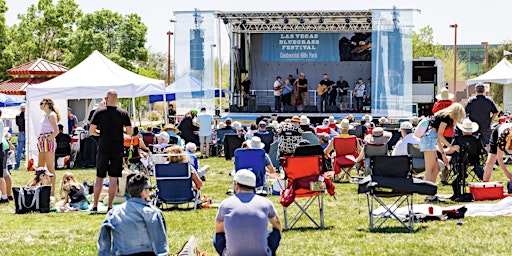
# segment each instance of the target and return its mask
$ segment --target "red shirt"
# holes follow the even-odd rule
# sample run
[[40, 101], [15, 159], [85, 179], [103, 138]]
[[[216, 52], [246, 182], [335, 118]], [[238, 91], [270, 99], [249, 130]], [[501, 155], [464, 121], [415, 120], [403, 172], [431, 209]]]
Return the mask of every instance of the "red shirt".
[[[449, 100], [438, 100], [434, 105], [432, 111], [434, 114], [440, 110], [444, 109], [452, 105], [453, 101]], [[443, 133], [443, 136], [446, 137], [454, 137], [454, 128], [453, 126], [451, 127], [446, 127], [446, 128]]]

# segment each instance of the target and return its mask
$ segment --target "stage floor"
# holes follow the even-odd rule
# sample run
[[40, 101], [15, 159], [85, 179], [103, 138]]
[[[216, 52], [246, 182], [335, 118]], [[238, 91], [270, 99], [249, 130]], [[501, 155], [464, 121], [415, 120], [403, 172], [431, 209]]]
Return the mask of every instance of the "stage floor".
[[[311, 124], [320, 124], [323, 119], [333, 116], [335, 120], [339, 120], [346, 117], [350, 114], [354, 115], [355, 120], [361, 120], [364, 115], [369, 113], [308, 113], [294, 112], [292, 113], [277, 113], [279, 121], [296, 116], [306, 115], [310, 120]], [[235, 112], [223, 112], [220, 116], [215, 119], [222, 121], [229, 117], [233, 121], [237, 121], [242, 123], [242, 125], [249, 125], [254, 122], [258, 121], [265, 117], [269, 118], [273, 113], [269, 112], [263, 113], [257, 113]], [[375, 119], [376, 117], [371, 116]]]

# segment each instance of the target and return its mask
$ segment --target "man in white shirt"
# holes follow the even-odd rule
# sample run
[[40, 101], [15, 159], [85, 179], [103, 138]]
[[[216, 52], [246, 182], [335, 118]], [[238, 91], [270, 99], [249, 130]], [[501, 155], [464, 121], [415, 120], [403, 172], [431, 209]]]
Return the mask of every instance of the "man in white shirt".
[[405, 121], [407, 122], [402, 122], [400, 125], [400, 129], [402, 137], [402, 139], [398, 141], [393, 150], [392, 153], [393, 156], [404, 155], [408, 155], [408, 151], [407, 146], [409, 144], [418, 144], [420, 143], [420, 139], [414, 136], [412, 132], [413, 126], [411, 122]]
[[213, 115], [206, 113], [206, 108], [204, 107], [202, 108], [201, 108], [200, 112], [197, 116], [197, 122], [199, 125], [199, 129], [198, 133], [200, 144], [200, 152], [201, 154], [200, 159], [204, 158], [203, 157], [203, 153], [205, 153], [205, 158], [208, 158], [209, 154], [209, 145], [211, 142], [213, 131], [212, 126], [214, 123]]
[[277, 76], [276, 80], [274, 83], [273, 87], [275, 99], [275, 112], [280, 112], [281, 106], [281, 92], [283, 87], [282, 86], [281, 77], [279, 76]]
[[354, 90], [355, 94], [356, 112], [362, 111], [363, 107], [363, 103], [365, 90], [365, 85], [362, 78], [359, 78], [356, 85], [355, 84]]

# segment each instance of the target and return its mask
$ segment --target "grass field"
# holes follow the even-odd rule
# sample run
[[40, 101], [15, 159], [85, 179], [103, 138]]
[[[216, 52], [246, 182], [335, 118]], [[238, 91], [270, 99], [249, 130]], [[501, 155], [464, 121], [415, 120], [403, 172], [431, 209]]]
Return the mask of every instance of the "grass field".
[[[284, 231], [278, 255], [504, 255], [510, 255], [510, 248], [506, 245], [510, 237], [510, 217], [468, 217], [463, 220], [463, 225], [458, 225], [456, 220], [439, 221], [415, 224], [416, 232], [409, 233], [398, 227], [398, 223], [388, 221], [387, 228], [379, 232], [369, 232], [366, 199], [365, 195], [357, 195], [356, 185], [347, 183], [336, 183], [336, 198], [325, 196], [325, 229], [321, 230], [313, 228], [313, 224], [304, 220], [299, 221], [296, 228], [291, 231]], [[14, 214], [14, 202], [7, 205], [0, 205], [0, 220], [2, 231], [0, 237], [0, 255], [95, 255], [97, 251], [96, 242], [104, 215], [90, 215], [86, 212], [70, 213], [31, 214], [19, 215]], [[194, 235], [198, 239], [200, 249], [211, 255], [217, 255], [211, 243], [213, 235], [216, 209], [212, 209], [164, 211], [167, 227], [169, 245], [172, 252], [177, 252], [190, 236]], [[233, 167], [233, 162], [218, 158], [201, 160], [201, 164], [210, 164], [212, 170], [208, 173], [203, 192], [218, 203], [228, 196], [224, 193], [231, 188], [231, 177], [227, 175]], [[32, 178], [33, 172], [15, 171], [12, 175], [14, 185], [24, 185]], [[96, 172], [91, 169], [83, 170], [71, 170], [80, 181], [92, 182]], [[283, 212], [277, 195], [270, 198], [281, 216]], [[439, 186], [439, 194], [451, 194], [451, 186]], [[505, 180], [502, 172], [498, 170], [493, 172], [493, 180]], [[415, 203], [421, 203], [425, 197], [415, 196]], [[58, 183], [64, 171], [60, 170], [56, 173]]]

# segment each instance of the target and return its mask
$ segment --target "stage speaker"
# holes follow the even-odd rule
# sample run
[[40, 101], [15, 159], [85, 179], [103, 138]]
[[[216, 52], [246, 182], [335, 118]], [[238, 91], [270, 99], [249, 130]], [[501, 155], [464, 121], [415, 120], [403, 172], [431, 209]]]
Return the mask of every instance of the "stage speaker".
[[296, 107], [291, 105], [285, 105], [287, 106], [283, 106], [283, 112], [288, 113], [297, 112]]
[[246, 111], [252, 113], [256, 111], [256, 96], [254, 95], [249, 95], [247, 103], [247, 107]]
[[241, 112], [241, 110], [239, 106], [235, 105], [230, 105], [229, 110], [229, 112]]
[[339, 113], [340, 111], [336, 105], [329, 105], [325, 107], [325, 112], [330, 113]]
[[268, 105], [258, 105], [256, 109], [256, 112], [270, 113], [272, 112], [270, 106]]
[[318, 113], [318, 109], [317, 106], [313, 105], [307, 105], [305, 106], [304, 107], [304, 111], [302, 112], [309, 113]]

